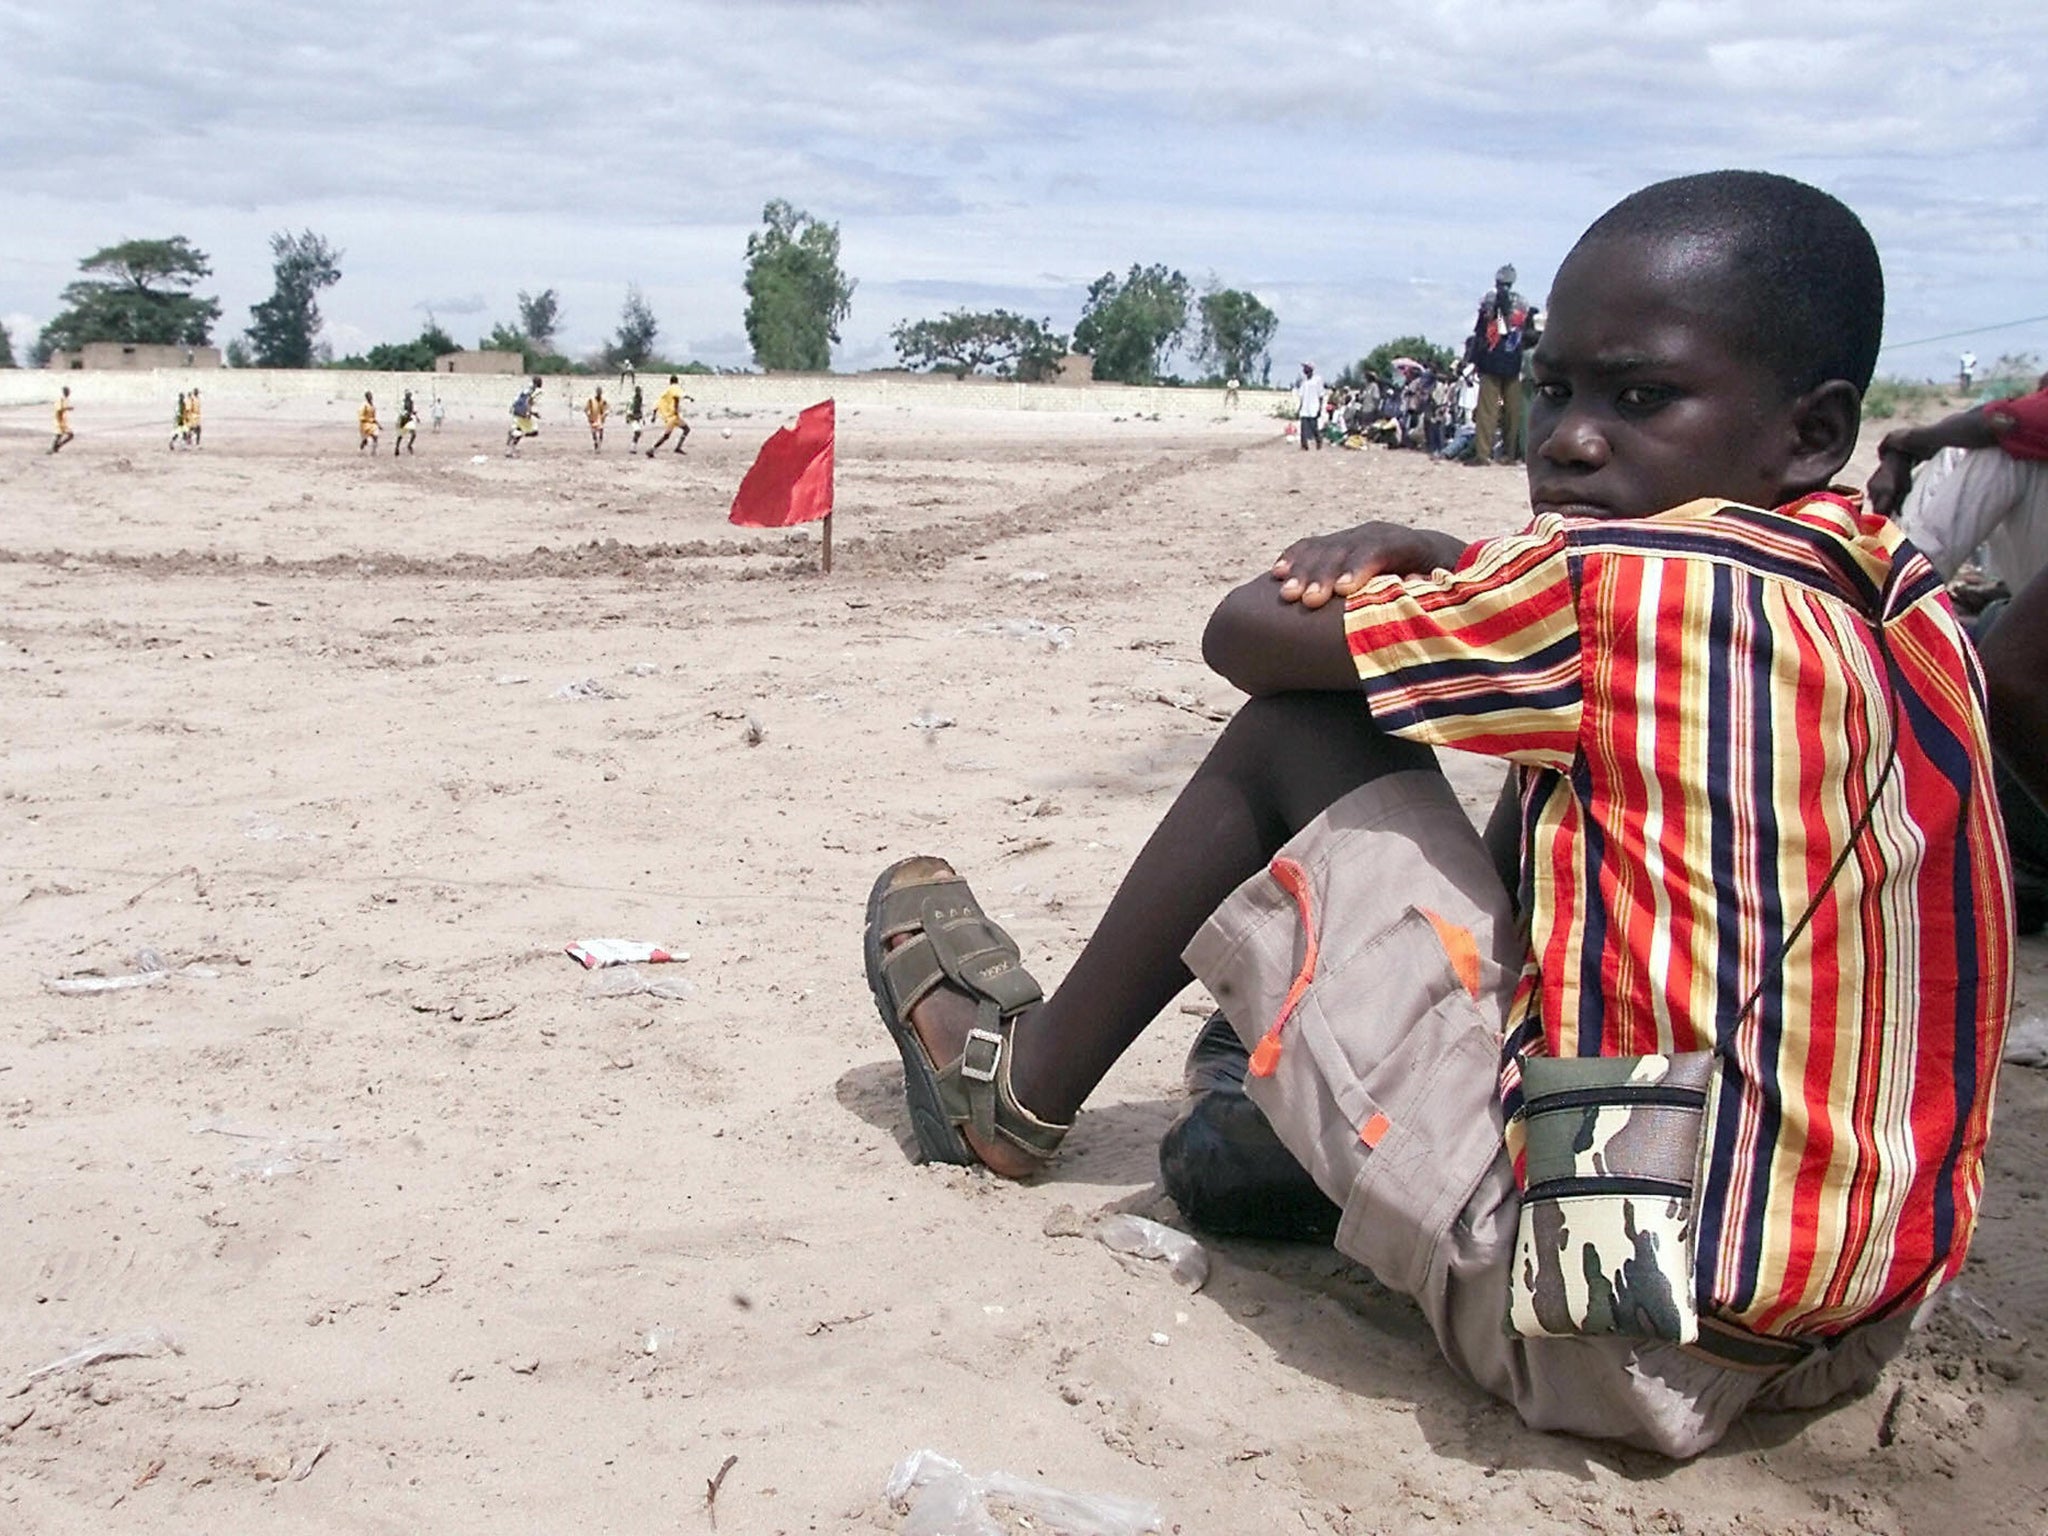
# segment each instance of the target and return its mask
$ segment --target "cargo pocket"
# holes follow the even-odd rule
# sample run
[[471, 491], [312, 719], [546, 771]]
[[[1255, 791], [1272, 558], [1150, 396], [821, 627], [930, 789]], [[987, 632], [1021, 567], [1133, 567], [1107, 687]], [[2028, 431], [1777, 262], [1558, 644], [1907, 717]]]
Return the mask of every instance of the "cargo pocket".
[[1414, 1296], [1423, 1292], [1442, 1238], [1501, 1149], [1501, 1115], [1497, 1097], [1500, 1012], [1509, 981], [1499, 966], [1482, 956], [1468, 931], [1412, 904], [1338, 967], [1309, 979], [1261, 1043], [1270, 1073], [1248, 1079], [1246, 1089], [1344, 1214], [1334, 1244], [1392, 1288]]

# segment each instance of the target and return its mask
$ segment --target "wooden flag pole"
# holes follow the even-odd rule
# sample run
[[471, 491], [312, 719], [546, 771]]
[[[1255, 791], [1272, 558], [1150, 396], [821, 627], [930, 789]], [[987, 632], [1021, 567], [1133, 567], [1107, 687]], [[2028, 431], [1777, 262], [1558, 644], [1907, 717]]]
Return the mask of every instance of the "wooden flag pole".
[[822, 543], [822, 574], [830, 575], [832, 567], [832, 535], [833, 515], [828, 511], [823, 518]]

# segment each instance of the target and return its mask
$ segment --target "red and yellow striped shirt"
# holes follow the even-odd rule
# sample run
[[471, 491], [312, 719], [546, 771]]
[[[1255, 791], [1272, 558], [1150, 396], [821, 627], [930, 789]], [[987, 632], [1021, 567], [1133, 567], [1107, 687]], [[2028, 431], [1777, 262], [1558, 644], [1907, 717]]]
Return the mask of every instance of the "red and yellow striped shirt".
[[[1767, 511], [1705, 500], [1641, 520], [1538, 518], [1525, 532], [1472, 545], [1453, 572], [1372, 581], [1348, 602], [1348, 639], [1376, 721], [1408, 739], [1499, 756], [1522, 767], [1522, 907], [1531, 949], [1503, 1045], [1502, 1097], [1517, 1158], [1522, 1055], [1612, 1055], [1719, 1048], [1722, 1061], [1698, 1206], [1696, 1283], [1701, 1306], [1760, 1334], [1825, 1336], [1924, 1296], [1959, 1270], [1974, 1224], [2012, 979], [2010, 877], [1975, 658], [1934, 571], [1892, 526], [1829, 493]], [[1868, 829], [1851, 837], [1875, 794]]]

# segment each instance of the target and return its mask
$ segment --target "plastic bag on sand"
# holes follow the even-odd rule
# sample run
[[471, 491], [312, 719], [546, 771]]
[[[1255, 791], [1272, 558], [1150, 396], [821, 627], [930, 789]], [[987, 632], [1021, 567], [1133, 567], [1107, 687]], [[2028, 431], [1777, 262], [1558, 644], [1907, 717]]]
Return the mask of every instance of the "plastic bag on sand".
[[680, 977], [656, 979], [645, 976], [634, 966], [620, 966], [603, 970], [585, 980], [581, 993], [588, 999], [607, 999], [646, 995], [661, 1000], [684, 1000], [694, 995], [695, 988], [692, 983]]
[[195, 1121], [190, 1128], [196, 1134], [217, 1134], [240, 1143], [247, 1149], [227, 1165], [231, 1178], [266, 1181], [295, 1175], [316, 1164], [340, 1162], [345, 1154], [340, 1137], [331, 1131], [292, 1132], [274, 1128], [232, 1123], [224, 1119]]
[[105, 1336], [91, 1341], [73, 1351], [27, 1373], [26, 1381], [33, 1381], [106, 1361], [128, 1358], [151, 1357], [184, 1351], [163, 1329], [152, 1325], [141, 1329]]
[[1163, 1529], [1162, 1515], [1149, 1503], [1115, 1496], [1072, 1494], [1000, 1471], [974, 1477], [954, 1461], [928, 1448], [913, 1452], [895, 1467], [883, 1491], [891, 1503], [908, 1508], [902, 1536], [1004, 1536], [1008, 1528], [989, 1513], [990, 1499], [1064, 1536], [1138, 1536]]
[[1174, 1279], [1191, 1291], [1199, 1291], [1208, 1278], [1209, 1263], [1206, 1251], [1198, 1241], [1189, 1235], [1150, 1219], [1124, 1213], [1104, 1217], [1097, 1230], [1098, 1239], [1113, 1250], [1141, 1258], [1168, 1260]]

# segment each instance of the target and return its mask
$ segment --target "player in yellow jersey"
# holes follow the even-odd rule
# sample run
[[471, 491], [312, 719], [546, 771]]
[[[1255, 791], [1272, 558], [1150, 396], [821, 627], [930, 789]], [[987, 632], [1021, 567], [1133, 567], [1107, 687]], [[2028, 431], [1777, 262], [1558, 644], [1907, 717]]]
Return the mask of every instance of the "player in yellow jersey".
[[681, 392], [678, 375], [670, 374], [667, 386], [656, 401], [655, 413], [662, 430], [654, 445], [646, 450], [646, 456], [653, 457], [672, 433], [680, 432], [673, 453], [682, 454], [691, 427], [681, 418], [681, 402], [693, 399]]
[[187, 395], [183, 392], [179, 392], [174, 410], [173, 427], [167, 446], [173, 452], [186, 438]]
[[592, 395], [586, 402], [584, 409], [591, 433], [594, 452], [601, 451], [609, 408], [601, 385], [595, 387]]
[[184, 421], [185, 435], [188, 446], [198, 448], [201, 444], [201, 409], [200, 392], [196, 387], [187, 394]]
[[75, 438], [70, 423], [72, 408], [69, 385], [62, 388], [54, 413], [55, 433], [53, 443], [49, 451], [53, 454]]
[[364, 402], [358, 411], [359, 434], [359, 453], [366, 449], [374, 451], [379, 440], [380, 430], [373, 396], [370, 391], [366, 391], [363, 398]]

